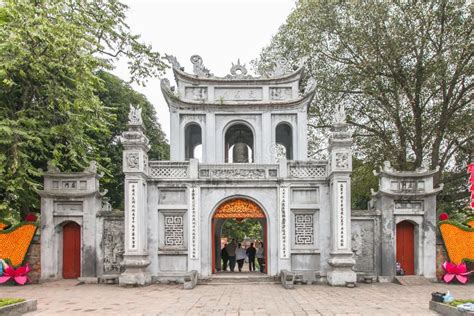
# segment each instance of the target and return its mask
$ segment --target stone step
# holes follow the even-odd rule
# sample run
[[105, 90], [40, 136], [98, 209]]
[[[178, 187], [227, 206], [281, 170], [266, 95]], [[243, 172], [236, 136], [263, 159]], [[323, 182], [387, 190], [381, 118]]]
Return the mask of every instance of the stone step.
[[409, 276], [397, 276], [394, 278], [395, 282], [405, 286], [429, 285], [433, 283], [431, 281], [426, 278], [422, 276], [419, 276], [411, 275]]
[[224, 277], [213, 277], [209, 279], [200, 279], [198, 282], [199, 285], [214, 285], [237, 284], [272, 284], [280, 282], [273, 277], [268, 276], [254, 277], [256, 276], [248, 277], [238, 277], [226, 276]]

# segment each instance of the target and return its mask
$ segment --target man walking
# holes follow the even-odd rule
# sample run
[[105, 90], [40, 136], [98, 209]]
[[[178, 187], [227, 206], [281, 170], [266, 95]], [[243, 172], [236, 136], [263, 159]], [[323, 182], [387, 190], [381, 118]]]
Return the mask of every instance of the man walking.
[[256, 250], [254, 246], [254, 243], [251, 243], [249, 247], [250, 248], [247, 248], [246, 252], [249, 262], [249, 271], [255, 271], [255, 260]]
[[221, 258], [223, 262], [222, 270], [225, 271], [227, 270], [227, 266], [229, 258], [228, 259], [227, 246], [227, 242], [222, 249], [221, 252]]
[[237, 243], [235, 239], [232, 239], [232, 242], [226, 248], [227, 253], [229, 262], [230, 271], [233, 272], [234, 272], [236, 261], [236, 253]]

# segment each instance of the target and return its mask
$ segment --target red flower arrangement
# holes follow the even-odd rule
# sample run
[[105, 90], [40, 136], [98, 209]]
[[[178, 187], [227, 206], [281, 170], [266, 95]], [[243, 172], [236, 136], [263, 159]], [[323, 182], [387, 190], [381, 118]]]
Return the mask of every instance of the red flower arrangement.
[[9, 266], [6, 267], [2, 276], [0, 276], [0, 284], [1, 284], [5, 283], [11, 279], [12, 279], [18, 284], [22, 285], [26, 284], [27, 281], [30, 281], [29, 277], [26, 275], [30, 272], [30, 268], [28, 264], [27, 265], [17, 268], [16, 270]]
[[441, 213], [439, 216], [439, 220], [442, 221], [448, 220], [449, 218], [449, 217], [447, 213]]
[[35, 213], [31, 213], [25, 216], [25, 221], [28, 222], [36, 222], [37, 220], [37, 215], [33, 214]]

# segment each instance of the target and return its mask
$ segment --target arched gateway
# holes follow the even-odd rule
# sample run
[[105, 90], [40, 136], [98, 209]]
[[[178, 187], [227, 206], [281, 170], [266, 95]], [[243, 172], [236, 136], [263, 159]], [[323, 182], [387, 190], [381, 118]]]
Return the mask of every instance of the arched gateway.
[[266, 251], [268, 247], [267, 236], [267, 221], [265, 213], [260, 205], [246, 197], [234, 197], [224, 201], [218, 205], [213, 215], [211, 224], [212, 228], [211, 238], [212, 244], [212, 272], [214, 273], [221, 270], [221, 254], [220, 256], [222, 229], [226, 220], [233, 219], [239, 221], [247, 219], [258, 219], [263, 230], [263, 239], [262, 241], [264, 245], [265, 255], [265, 271], [266, 273], [268, 264]]
[[[167, 57], [172, 65], [177, 86], [172, 88], [168, 79], [161, 80], [161, 88], [170, 110], [171, 131], [170, 138], [170, 161], [147, 161], [148, 141], [145, 137], [139, 109], [131, 108], [128, 132], [123, 132], [125, 188], [125, 272], [120, 275], [120, 284], [144, 284], [155, 280], [176, 278], [195, 269], [201, 278], [209, 278], [219, 267], [218, 242], [222, 223], [228, 218], [246, 218], [255, 217], [261, 219], [266, 235], [266, 266], [268, 275], [276, 276], [283, 270], [300, 271], [308, 283], [322, 277], [334, 286], [356, 281], [356, 274], [351, 269], [354, 263], [351, 241], [350, 203], [351, 139], [342, 109], [338, 110], [329, 141], [329, 161], [308, 161], [307, 112], [315, 91], [314, 79], [303, 80], [303, 67], [292, 68], [283, 58], [277, 61], [274, 68], [259, 76], [249, 75], [244, 64], [234, 64], [229, 75], [222, 77], [213, 76], [204, 65], [201, 57], [195, 55], [191, 57], [193, 73], [186, 73], [174, 56]], [[201, 157], [194, 156], [194, 148], [199, 145]]]

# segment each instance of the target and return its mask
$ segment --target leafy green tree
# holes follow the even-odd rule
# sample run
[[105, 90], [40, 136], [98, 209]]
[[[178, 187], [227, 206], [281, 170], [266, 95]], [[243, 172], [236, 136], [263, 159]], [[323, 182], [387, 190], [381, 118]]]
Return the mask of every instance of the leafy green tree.
[[238, 242], [242, 242], [246, 236], [252, 240], [263, 240], [263, 228], [259, 220], [255, 219], [245, 219], [241, 221], [237, 221], [233, 219], [229, 219], [225, 221], [222, 230], [222, 237], [226, 237], [230, 239], [235, 238]]
[[126, 6], [118, 1], [82, 1], [78, 0], [56, 1], [50, 0], [22, 1], [6, 0], [0, 8], [0, 216], [19, 217], [21, 212], [27, 212], [38, 209], [38, 197], [35, 191], [41, 188], [41, 169], [45, 169], [48, 160], [63, 170], [82, 170], [92, 158], [99, 163], [99, 170], [108, 171], [103, 167], [112, 163], [111, 159], [102, 154], [103, 144], [98, 143], [99, 135], [112, 138], [116, 115], [103, 105], [98, 95], [104, 84], [96, 72], [101, 69], [111, 69], [115, 59], [121, 57], [128, 58], [132, 81], [143, 84], [147, 77], [161, 74], [165, 67], [158, 54], [151, 47], [140, 42], [138, 36], [131, 33], [125, 21]]
[[394, 167], [405, 170], [412, 170], [423, 165], [433, 168], [440, 165], [441, 171], [460, 169], [474, 156], [474, 130], [471, 125], [474, 120], [474, 113], [471, 99], [474, 86], [472, 6], [469, 1], [356, 1], [323, 1], [301, 0], [266, 48], [262, 51], [260, 60], [256, 63], [258, 67], [265, 68], [278, 56], [286, 56], [294, 65], [302, 57], [308, 57], [306, 65], [308, 74], [315, 78], [317, 83], [316, 97], [310, 109], [311, 128], [324, 132], [331, 123], [331, 116], [335, 106], [345, 105], [348, 123], [354, 127], [356, 156], [373, 166], [381, 164], [383, 160], [390, 160]]
[[100, 100], [110, 113], [114, 115], [116, 119], [113, 125], [109, 127], [110, 134], [96, 135], [95, 139], [102, 149], [102, 155], [111, 159], [103, 166], [107, 171], [101, 181], [101, 185], [108, 190], [107, 196], [108, 196], [114, 208], [123, 208], [123, 184], [124, 176], [122, 172], [122, 147], [118, 140], [123, 131], [127, 129], [128, 116], [130, 104], [139, 105], [142, 109], [142, 115], [144, 124], [146, 129], [145, 134], [149, 138], [151, 147], [148, 153], [150, 160], [165, 160], [169, 159], [169, 146], [167, 142], [165, 134], [157, 120], [155, 109], [145, 96], [133, 90], [128, 83], [113, 75], [104, 71], [99, 71], [98, 76], [103, 82], [103, 88], [99, 91], [98, 96]]
[[378, 190], [378, 179], [374, 176], [373, 171], [377, 168], [369, 163], [365, 163], [357, 158], [353, 158], [353, 172], [351, 178], [352, 183], [351, 192], [351, 200], [353, 209], [367, 209], [371, 196], [370, 189]]

